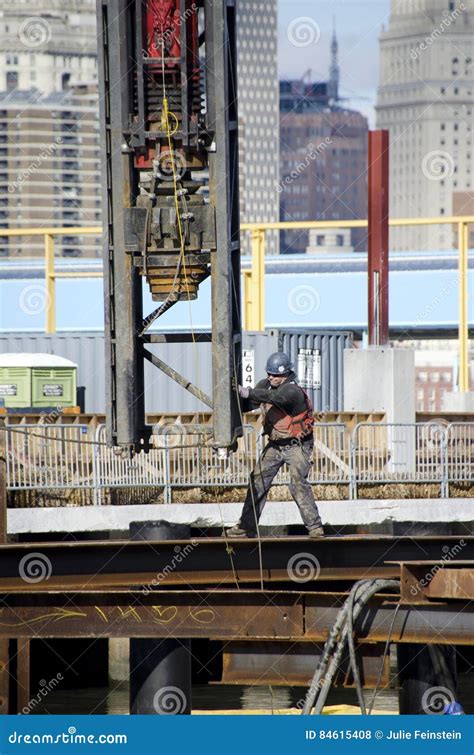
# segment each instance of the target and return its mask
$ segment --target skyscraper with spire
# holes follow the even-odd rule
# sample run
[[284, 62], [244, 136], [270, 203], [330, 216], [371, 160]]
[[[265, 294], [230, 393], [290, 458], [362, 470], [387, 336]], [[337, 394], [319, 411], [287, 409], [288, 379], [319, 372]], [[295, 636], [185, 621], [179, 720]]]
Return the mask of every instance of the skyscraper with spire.
[[331, 59], [329, 72], [328, 91], [329, 98], [333, 103], [337, 102], [339, 94], [339, 83], [340, 71], [338, 63], [338, 45], [335, 22], [335, 18], [333, 16], [333, 31], [331, 43]]
[[[388, 29], [382, 31], [380, 38], [380, 61], [379, 84], [376, 111], [378, 128], [388, 129], [390, 133], [390, 211], [392, 217], [435, 217], [453, 215], [453, 195], [459, 192], [471, 192], [473, 187], [472, 133], [474, 100], [474, 0], [452, 0], [425, 0], [415, 3], [408, 0], [392, 0]], [[450, 250], [455, 242], [451, 225], [439, 226], [396, 227], [391, 230], [390, 245], [393, 250]]]
[[[362, 219], [367, 216], [367, 198], [366, 175], [368, 122], [361, 113], [341, 106], [339, 91], [338, 45], [335, 26], [333, 25], [329, 74], [327, 81], [311, 82], [311, 70], [299, 80], [284, 80], [280, 82], [280, 182], [278, 189], [280, 200], [280, 216], [282, 221]], [[351, 232], [336, 228], [329, 232], [321, 231], [311, 235], [301, 231], [285, 231], [282, 235], [282, 251], [289, 253], [340, 251], [357, 251], [365, 249], [365, 231], [353, 228]]]

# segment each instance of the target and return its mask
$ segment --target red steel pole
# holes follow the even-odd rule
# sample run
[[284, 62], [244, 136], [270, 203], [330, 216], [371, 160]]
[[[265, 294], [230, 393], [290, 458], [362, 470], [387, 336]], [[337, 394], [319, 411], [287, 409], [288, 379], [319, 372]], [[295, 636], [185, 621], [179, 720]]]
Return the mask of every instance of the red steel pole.
[[388, 259], [389, 243], [389, 134], [388, 130], [369, 131], [368, 152], [368, 327], [369, 345], [387, 345], [389, 341], [389, 323], [388, 318], [389, 296], [389, 263]]

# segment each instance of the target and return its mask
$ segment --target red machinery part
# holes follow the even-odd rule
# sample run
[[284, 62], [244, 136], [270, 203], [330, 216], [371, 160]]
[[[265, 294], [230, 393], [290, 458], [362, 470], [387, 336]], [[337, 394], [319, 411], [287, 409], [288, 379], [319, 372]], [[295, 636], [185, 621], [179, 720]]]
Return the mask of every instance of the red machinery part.
[[[161, 59], [163, 50], [166, 58], [176, 58], [179, 60], [173, 64], [178, 68], [181, 49], [180, 36], [181, 16], [179, 10], [179, 0], [148, 0], [146, 6], [145, 39], [145, 49], [148, 56]], [[174, 65], [167, 61], [166, 66]]]
[[[146, 128], [149, 132], [161, 129], [155, 125], [161, 121], [163, 99], [166, 90], [169, 108], [179, 123], [185, 118], [196, 121], [202, 111], [201, 78], [199, 59], [198, 9], [194, 0], [186, 0], [184, 13], [180, 13], [180, 0], [145, 0], [143, 16], [143, 56], [147, 59], [145, 80]], [[167, 139], [161, 144], [149, 140], [145, 152], [136, 154], [135, 164], [138, 169], [150, 169], [152, 161], [162, 150], [168, 151]], [[182, 113], [182, 73], [185, 73], [186, 89], [186, 112]], [[183, 69], [181, 63], [183, 40], [185, 45], [185, 57]], [[177, 139], [172, 148], [180, 151], [181, 147]]]

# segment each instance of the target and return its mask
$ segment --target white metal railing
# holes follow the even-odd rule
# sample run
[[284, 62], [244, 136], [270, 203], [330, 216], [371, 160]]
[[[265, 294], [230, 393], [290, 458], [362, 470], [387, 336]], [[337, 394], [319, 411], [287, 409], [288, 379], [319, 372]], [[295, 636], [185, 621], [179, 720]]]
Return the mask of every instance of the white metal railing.
[[[141, 452], [130, 459], [119, 454], [105, 444], [105, 428], [101, 425], [93, 435], [86, 425], [60, 425], [6, 426], [7, 488], [12, 491], [28, 490], [47, 491], [81, 491], [89, 503], [101, 504], [107, 490], [151, 488], [163, 489], [165, 502], [171, 502], [173, 489], [197, 487], [235, 487], [247, 485], [249, 475], [262, 449], [263, 439], [252, 425], [246, 426], [237, 451], [227, 459], [218, 458], [210, 446], [200, 445], [197, 436], [187, 434], [185, 425], [173, 427], [168, 435], [156, 437], [157, 446], [148, 453]], [[441, 421], [413, 424], [359, 423], [352, 431], [341, 423], [316, 423], [313, 462], [309, 479], [312, 484], [336, 484], [348, 486], [350, 498], [357, 498], [358, 486], [391, 483], [433, 483], [440, 486], [440, 497], [448, 497], [450, 484], [474, 482], [474, 423], [445, 423]], [[290, 478], [285, 467], [274, 480], [278, 484], [287, 484]]]

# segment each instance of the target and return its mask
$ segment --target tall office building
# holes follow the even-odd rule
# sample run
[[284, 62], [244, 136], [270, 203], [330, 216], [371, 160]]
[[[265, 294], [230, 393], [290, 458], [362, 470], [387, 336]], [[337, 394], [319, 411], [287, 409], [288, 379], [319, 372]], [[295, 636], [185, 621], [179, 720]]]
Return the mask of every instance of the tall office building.
[[25, 91], [36, 89], [43, 94], [61, 90], [69, 86], [97, 80], [97, 50], [95, 14], [95, 0], [0, 0], [0, 90], [11, 91], [15, 89]]
[[[237, 0], [237, 44], [238, 66], [240, 185], [241, 222], [279, 222], [279, 197], [278, 193], [279, 171], [279, 94], [277, 60], [277, 0]], [[278, 253], [278, 234], [267, 234], [267, 254]], [[249, 247], [243, 235], [243, 251], [248, 253]]]
[[[334, 31], [331, 43], [331, 58], [328, 81], [318, 82], [299, 80], [285, 80], [280, 82], [280, 219], [289, 221], [316, 220], [345, 220], [366, 218], [367, 214], [367, 145], [368, 123], [362, 114], [341, 106], [339, 96], [338, 44]], [[282, 233], [282, 252], [291, 253], [362, 250], [366, 248], [366, 234], [365, 230], [324, 229], [310, 234], [306, 231], [287, 231]]]
[[[7, 174], [7, 183], [13, 180], [25, 161], [28, 166], [34, 159], [34, 140], [25, 148], [22, 158], [15, 158], [18, 165], [12, 163], [15, 152], [12, 137], [12, 123], [23, 118], [19, 103], [28, 103], [28, 118], [48, 119], [47, 109], [56, 114], [64, 109], [80, 119], [79, 89], [97, 81], [97, 65], [95, 0], [0, 0], [0, 84], [2, 116], [0, 120], [1, 159]], [[238, 0], [237, 46], [239, 79], [240, 175], [241, 222], [274, 222], [279, 220], [279, 103], [277, 61], [277, 0]], [[44, 219], [36, 210], [33, 218], [28, 207], [21, 206], [38, 181], [45, 186], [38, 170], [17, 195], [15, 205], [8, 202], [0, 217], [0, 227], [13, 227], [27, 221], [41, 225], [54, 219], [58, 225], [67, 223], [66, 218], [46, 208]], [[72, 145], [67, 149], [73, 162], [77, 186], [91, 183], [89, 158], [79, 159], [79, 142], [72, 156]], [[76, 123], [78, 132], [85, 128], [99, 129], [91, 121], [93, 104], [90, 99], [83, 104], [86, 124]], [[61, 175], [73, 176], [73, 169], [68, 165], [60, 165], [62, 150], [57, 151], [54, 164]], [[96, 254], [90, 243], [80, 246], [74, 242], [67, 253]], [[278, 252], [278, 234], [269, 234], [267, 253]], [[90, 215], [82, 206], [75, 206], [75, 217], [81, 225]], [[0, 253], [11, 253], [13, 245], [1, 243]], [[64, 199], [69, 207], [71, 187], [66, 183]], [[16, 244], [14, 252], [19, 254], [24, 245]], [[244, 252], [249, 250], [249, 244], [243, 243]], [[87, 137], [85, 144], [95, 150]], [[44, 196], [37, 208], [46, 202]], [[20, 131], [27, 127], [19, 124]], [[49, 120], [51, 129], [54, 117]]]
[[[101, 224], [100, 159], [96, 85], [86, 85], [41, 96], [34, 92], [0, 92], [0, 256], [43, 256], [44, 244], [42, 236], [1, 236], [1, 228], [14, 228], [96, 226]], [[56, 252], [65, 256], [100, 257], [101, 253], [100, 238], [93, 236], [67, 234], [55, 239]]]
[[[380, 79], [377, 103], [377, 127], [390, 130], [390, 209], [392, 217], [433, 217], [453, 214], [453, 197], [456, 193], [471, 190], [473, 177], [472, 141], [474, 78], [472, 62], [474, 58], [474, 0], [392, 0], [389, 25], [380, 38]], [[391, 248], [395, 250], [431, 250], [452, 248], [454, 241], [452, 226], [419, 226], [391, 229]]]
[[[6, 237], [1, 235], [1, 228], [62, 227], [101, 225], [100, 190], [100, 173], [95, 6], [94, 0], [0, 0], [0, 256], [35, 256], [44, 254], [42, 237]], [[66, 235], [55, 240], [57, 253], [67, 256], [101, 256], [100, 240], [90, 236]]]

